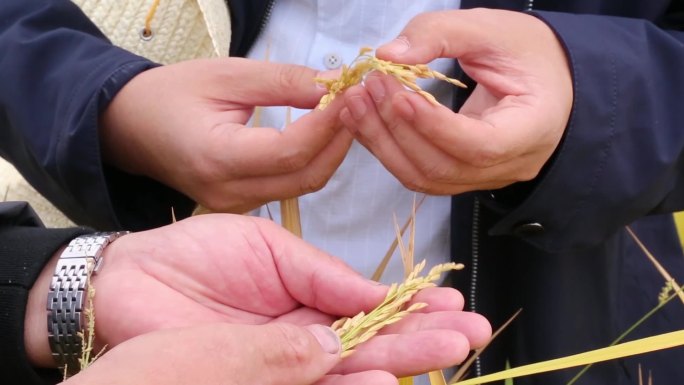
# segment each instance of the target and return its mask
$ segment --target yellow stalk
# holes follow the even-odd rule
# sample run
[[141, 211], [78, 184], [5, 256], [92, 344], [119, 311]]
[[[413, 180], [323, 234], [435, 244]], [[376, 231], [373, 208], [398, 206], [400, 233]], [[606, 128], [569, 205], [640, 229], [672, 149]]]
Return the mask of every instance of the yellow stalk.
[[394, 216], [394, 223], [396, 238], [399, 239], [398, 245], [404, 269], [404, 277], [407, 277], [411, 272], [413, 265], [413, 252], [412, 247], [415, 228], [415, 220], [413, 214], [409, 220], [409, 226], [410, 230], [409, 237], [409, 245], [408, 249], [401, 240], [403, 235], [399, 226], [397, 222], [396, 216]]
[[398, 379], [398, 385], [413, 385], [414, 381], [413, 382], [413, 377], [403, 377]]
[[[280, 200], [281, 220], [281, 225], [295, 235], [301, 238], [302, 236], [302, 232], [300, 214], [299, 206], [297, 197]], [[291, 122], [291, 109], [289, 106], [286, 111], [286, 128]]]
[[451, 384], [468, 385], [483, 384], [506, 379], [536, 374], [615, 359], [651, 352], [684, 345], [684, 330], [677, 331], [640, 339], [605, 348], [565, 357], [523, 366], [480, 377], [458, 382]]
[[298, 237], [302, 238], [302, 232], [300, 218], [300, 214], [298, 202], [298, 198], [297, 197], [285, 199], [280, 201], [281, 218], [282, 226]]
[[450, 383], [454, 383], [458, 381], [463, 378], [467, 371], [473, 363], [495, 338], [509, 326], [518, 316], [522, 312], [522, 308], [514, 313], [507, 321], [494, 332], [489, 340], [485, 345], [478, 349], [464, 362], [450, 380]]
[[[659, 300], [658, 304], [638, 320], [612, 342], [609, 346], [613, 346], [617, 344], [627, 337], [629, 334], [644, 322], [654, 314], [661, 308], [671, 301], [676, 295], [676, 293], [672, 293], [672, 294], [663, 298]], [[572, 385], [577, 382], [580, 377], [588, 370], [591, 368], [592, 364], [588, 364], [571, 379], [566, 385]]]
[[431, 385], [447, 385], [443, 372], [440, 370], [435, 370], [437, 371], [432, 371], [428, 373], [429, 380]]
[[420, 207], [424, 201], [427, 196], [423, 195], [416, 205], [411, 216], [409, 216], [402, 227], [400, 232], [401, 236], [393, 238], [394, 239], [380, 263], [377, 267], [371, 279], [379, 282], [384, 272], [402, 237], [408, 226], [412, 223], [412, 219], [416, 212]]

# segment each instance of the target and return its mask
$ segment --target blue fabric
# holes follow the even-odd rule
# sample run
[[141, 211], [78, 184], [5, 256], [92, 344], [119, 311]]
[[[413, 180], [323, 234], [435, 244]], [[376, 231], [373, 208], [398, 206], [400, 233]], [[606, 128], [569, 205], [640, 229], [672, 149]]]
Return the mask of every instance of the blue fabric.
[[[534, 13], [554, 30], [567, 51], [576, 93], [571, 119], [560, 147], [538, 178], [497, 191], [464, 194], [453, 198], [453, 257], [468, 267], [454, 276], [455, 283], [468, 298], [473, 294], [476, 310], [489, 317], [496, 327], [521, 306], [524, 313], [482, 356], [483, 373], [501, 369], [506, 358], [517, 365], [604, 346], [654, 306], [663, 280], [623, 228], [629, 224], [680, 283], [684, 283], [684, 259], [669, 212], [684, 209], [683, 170], [684, 125], [680, 120], [684, 91], [683, 1], [594, 0], [562, 1], [463, 0], [462, 7], [485, 6], [523, 11], [532, 3]], [[32, 184], [77, 222], [101, 228], [146, 228], [168, 222], [171, 205], [181, 217], [188, 215], [192, 202], [187, 198], [151, 180], [108, 169], [100, 162], [97, 134], [97, 116], [130, 78], [156, 64], [112, 46], [70, 1], [3, 0], [0, 17], [0, 154], [14, 162]], [[657, 384], [679, 384], [684, 377], [684, 348], [598, 365], [585, 374], [581, 384], [636, 385], [637, 363], [652, 371]], [[231, 53], [245, 55], [262, 26], [271, 1], [229, 1], [234, 27]], [[674, 301], [636, 331], [636, 335], [647, 335], [684, 328], [684, 306]], [[571, 370], [517, 380], [516, 384], [564, 384], [575, 372]], [[543, 229], [530, 232], [527, 223], [539, 223]], [[455, 95], [461, 102], [467, 95]]]
[[170, 222], [170, 207], [174, 206], [179, 213], [187, 215], [192, 208], [189, 199], [150, 180], [111, 172], [113, 181], [109, 187], [100, 156], [97, 126], [99, 114], [123, 85], [134, 76], [156, 64], [111, 45], [71, 1], [3, 1], [0, 13], [0, 91], [0, 155], [14, 163], [34, 187], [77, 222], [103, 229], [127, 228], [138, 229]]

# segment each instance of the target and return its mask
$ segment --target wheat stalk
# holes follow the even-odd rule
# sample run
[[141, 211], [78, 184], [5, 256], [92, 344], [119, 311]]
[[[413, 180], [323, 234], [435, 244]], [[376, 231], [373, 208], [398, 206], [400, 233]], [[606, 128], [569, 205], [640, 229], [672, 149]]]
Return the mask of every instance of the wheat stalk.
[[439, 104], [437, 100], [429, 93], [421, 89], [416, 82], [419, 78], [429, 78], [441, 80], [460, 87], [467, 88], [465, 84], [456, 79], [450, 78], [439, 72], [432, 70], [425, 64], [420, 64], [412, 65], [395, 63], [388, 61], [379, 59], [370, 53], [374, 50], [369, 47], [364, 47], [360, 49], [359, 54], [352, 62], [350, 66], [343, 65], [342, 70], [342, 74], [337, 79], [317, 78], [314, 79], [315, 82], [322, 85], [328, 90], [328, 94], [324, 95], [321, 99], [317, 108], [323, 110], [332, 102], [337, 95], [352, 86], [360, 83], [369, 72], [376, 71], [395, 77], [401, 84], [421, 95], [433, 104]]
[[428, 306], [424, 303], [415, 303], [407, 307], [405, 306], [417, 292], [423, 289], [436, 286], [435, 282], [439, 279], [442, 273], [453, 270], [459, 270], [463, 268], [463, 264], [449, 263], [441, 264], [433, 267], [426, 276], [419, 276], [420, 272], [424, 269], [426, 261], [424, 260], [413, 269], [402, 284], [392, 284], [383, 302], [367, 314], [362, 312], [351, 318], [345, 317], [333, 323], [332, 327], [340, 337], [342, 345], [343, 357], [350, 355], [355, 347], [371, 338], [384, 327], [397, 322], [410, 313]]

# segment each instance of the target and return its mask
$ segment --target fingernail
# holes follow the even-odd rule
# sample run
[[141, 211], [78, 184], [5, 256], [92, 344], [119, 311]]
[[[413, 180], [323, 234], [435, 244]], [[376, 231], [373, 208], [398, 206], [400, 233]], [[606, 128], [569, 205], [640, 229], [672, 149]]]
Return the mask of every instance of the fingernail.
[[365, 115], [367, 111], [367, 107], [365, 102], [362, 96], [352, 96], [347, 99], [349, 108], [352, 115], [354, 119], [359, 120]]
[[410, 46], [410, 42], [406, 36], [399, 36], [384, 46], [383, 49], [387, 51], [391, 54], [398, 55], [402, 54], [409, 50]]
[[384, 85], [381, 79], [376, 76], [369, 76], [366, 80], [365, 85], [372, 97], [375, 102], [380, 102], [385, 98], [386, 92]]
[[314, 336], [321, 346], [325, 352], [332, 354], [339, 354], [341, 350], [341, 343], [339, 338], [337, 334], [330, 328], [323, 325], [314, 324], [306, 326], [306, 329]]

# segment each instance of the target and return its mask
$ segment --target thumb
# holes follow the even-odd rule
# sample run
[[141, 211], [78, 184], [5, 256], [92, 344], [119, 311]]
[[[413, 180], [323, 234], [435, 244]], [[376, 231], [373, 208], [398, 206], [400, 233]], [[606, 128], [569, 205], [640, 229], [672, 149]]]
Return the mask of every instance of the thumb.
[[438, 58], [462, 58], [470, 55], [474, 57], [495, 50], [505, 52], [510, 41], [514, 42], [521, 37], [515, 35], [516, 29], [512, 27], [520, 23], [527, 23], [536, 17], [517, 12], [487, 9], [468, 9], [423, 13], [412, 19], [394, 40], [380, 47], [376, 51], [377, 56], [382, 59], [405, 64], [427, 63]]
[[278, 63], [236, 58], [228, 58], [234, 65], [230, 67], [230, 78], [241, 80], [236, 83], [232, 83], [232, 87], [223, 87], [230, 90], [231, 95], [239, 97], [239, 101], [246, 105], [265, 106], [273, 106], [286, 105], [301, 108], [310, 108], [316, 105], [320, 99], [326, 92], [324, 88], [317, 85], [313, 79], [323, 75], [312, 68], [298, 65]]
[[323, 377], [340, 361], [341, 343], [336, 333], [328, 327], [321, 325], [311, 325], [304, 327], [283, 323], [273, 323], [256, 327], [260, 330], [249, 344], [253, 346], [250, 352], [255, 356], [249, 360], [264, 366], [254, 368], [260, 375], [261, 383], [272, 385], [307, 385], [312, 384]]

